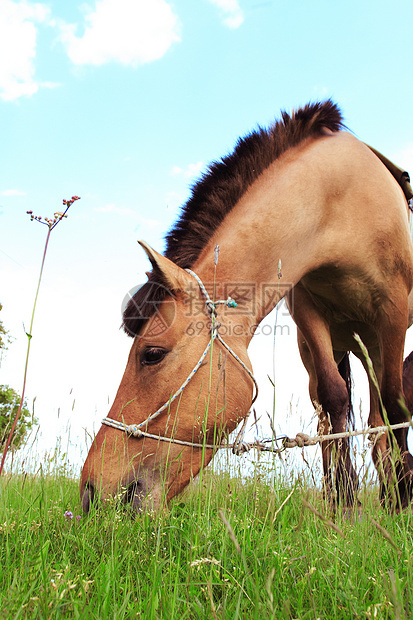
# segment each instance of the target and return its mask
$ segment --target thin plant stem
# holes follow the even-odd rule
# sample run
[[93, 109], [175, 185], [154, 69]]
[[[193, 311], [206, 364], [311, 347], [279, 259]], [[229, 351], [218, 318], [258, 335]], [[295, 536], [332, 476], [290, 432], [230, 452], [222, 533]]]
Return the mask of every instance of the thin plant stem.
[[28, 340], [24, 370], [23, 384], [19, 407], [14, 420], [4, 448], [0, 465], [0, 478], [2, 474], [7, 454], [9, 448], [19, 419], [24, 402], [27, 378], [28, 366], [34, 320], [39, 293], [48, 247], [50, 236], [52, 231], [61, 220], [65, 217], [68, 210], [75, 200], [80, 198], [75, 196], [70, 200], [62, 202], [67, 207], [63, 213], [55, 214], [54, 220], [41, 221], [41, 218], [37, 218], [33, 216], [31, 211], [28, 211], [32, 218], [47, 226], [48, 228], [37, 286], [32, 312], [29, 330], [26, 334], [28, 338]]
[[[212, 383], [212, 368], [213, 358], [214, 336], [214, 325], [215, 317], [213, 311], [210, 316], [211, 320], [211, 327], [210, 340], [211, 338], [210, 354], [208, 386], [208, 393], [202, 422], [203, 434], [203, 444], [201, 460], [200, 479], [200, 483], [202, 482], [203, 472], [206, 457], [205, 453], [206, 449], [207, 421], [210, 403]], [[216, 272], [219, 254], [219, 246], [216, 244], [214, 255], [214, 269], [213, 292], [212, 300], [215, 301]], [[214, 432], [214, 443], [215, 441], [215, 430]]]
[[33, 307], [30, 325], [29, 332], [26, 332], [28, 339], [24, 372], [23, 384], [21, 397], [19, 407], [14, 420], [4, 449], [0, 466], [0, 477], [2, 473], [7, 453], [24, 403], [29, 357], [34, 319], [36, 308], [43, 272], [50, 236], [52, 228], [49, 228], [47, 234], [38, 282]]

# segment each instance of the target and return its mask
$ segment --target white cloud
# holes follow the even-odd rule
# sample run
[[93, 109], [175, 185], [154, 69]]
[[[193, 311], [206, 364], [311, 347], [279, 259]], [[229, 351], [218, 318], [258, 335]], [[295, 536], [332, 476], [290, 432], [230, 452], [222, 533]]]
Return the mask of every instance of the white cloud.
[[36, 53], [37, 33], [37, 24], [47, 22], [50, 11], [46, 5], [38, 3], [29, 3], [24, 0], [19, 2], [8, 0], [0, 0], [0, 96], [3, 100], [12, 101], [20, 97], [33, 95], [38, 90], [40, 85], [35, 79], [35, 69], [34, 62]]
[[174, 42], [180, 41], [180, 24], [170, 5], [164, 0], [97, 0], [94, 10], [89, 10], [85, 18], [86, 23], [84, 32], [82, 36], [76, 36], [77, 26], [67, 24], [61, 27], [61, 39], [72, 62], [77, 65], [89, 64], [98, 66], [113, 61], [128, 65], [136, 66], [156, 60], [162, 57]]
[[319, 86], [317, 85], [313, 87], [313, 93], [314, 97], [316, 97], [320, 99], [327, 98], [330, 92], [329, 88], [325, 86]]
[[223, 20], [224, 25], [231, 29], [235, 29], [241, 26], [244, 21], [244, 15], [242, 10], [239, 5], [238, 0], [208, 0], [213, 4], [218, 7]]
[[94, 208], [94, 211], [98, 213], [108, 214], [112, 214], [120, 216], [124, 216], [129, 217], [135, 219], [138, 223], [146, 226], [151, 229], [159, 227], [161, 224], [161, 222], [155, 219], [147, 218], [141, 216], [137, 211], [127, 207], [122, 207], [111, 203], [104, 206]]
[[171, 176], [178, 176], [182, 177], [186, 179], [192, 179], [199, 176], [204, 167], [203, 162], [199, 162], [195, 163], [188, 164], [184, 169], [178, 166], [174, 166], [171, 170]]
[[21, 190], [15, 189], [9, 189], [2, 191], [0, 195], [3, 196], [9, 196], [7, 197], [14, 196], [25, 196], [26, 194], [26, 192]]
[[149, 218], [139, 217], [139, 223], [143, 226], [147, 227], [148, 229], [153, 230], [158, 228], [163, 227], [163, 223], [161, 221], [154, 219]]

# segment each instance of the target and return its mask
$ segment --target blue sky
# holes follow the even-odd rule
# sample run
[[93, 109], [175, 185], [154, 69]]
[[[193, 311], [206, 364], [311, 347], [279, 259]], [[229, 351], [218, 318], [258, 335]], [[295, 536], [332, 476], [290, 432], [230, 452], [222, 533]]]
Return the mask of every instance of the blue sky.
[[[413, 173], [412, 81], [408, 77], [412, 62], [411, 30], [413, 6], [410, 0], [366, 1], [176, 0], [103, 0], [86, 2], [39, 2], [0, 0], [0, 301], [4, 307], [0, 317], [15, 339], [0, 367], [0, 381], [20, 390], [26, 342], [23, 325], [28, 326], [46, 229], [28, 218], [26, 210], [46, 216], [61, 208], [61, 200], [77, 193], [82, 199], [73, 206], [69, 217], [53, 231], [35, 325], [27, 395], [36, 401], [43, 447], [53, 447], [57, 436], [70, 426], [72, 444], [81, 445], [83, 429], [97, 429], [113, 398], [125, 364], [131, 341], [119, 330], [121, 301], [129, 289], [144, 280], [147, 263], [135, 240], [143, 238], [157, 249], [163, 249], [163, 237], [188, 196], [190, 185], [210, 161], [227, 154], [241, 135], [278, 117], [280, 110], [331, 97], [341, 106], [347, 125], [359, 136]], [[276, 402], [280, 429], [300, 430], [311, 422], [311, 406], [306, 399], [307, 378], [297, 358], [293, 327], [282, 310], [278, 318], [290, 326], [290, 335], [275, 339]], [[262, 386], [261, 411], [273, 409], [266, 374], [273, 375], [273, 340], [271, 336], [252, 343], [251, 356]], [[284, 420], [288, 407], [296, 416]]]

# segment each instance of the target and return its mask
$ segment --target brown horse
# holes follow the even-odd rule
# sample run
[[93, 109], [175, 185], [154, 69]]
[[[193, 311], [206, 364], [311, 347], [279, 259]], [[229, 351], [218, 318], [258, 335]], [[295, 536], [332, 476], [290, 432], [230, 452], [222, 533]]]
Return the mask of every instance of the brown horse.
[[[126, 369], [108, 417], [93, 442], [81, 474], [81, 495], [86, 512], [95, 496], [105, 499], [119, 493], [138, 510], [162, 507], [183, 488], [211, 459], [223, 434], [233, 431], [250, 409], [254, 385], [247, 347], [258, 324], [285, 295], [298, 329], [299, 350], [310, 377], [310, 398], [321, 405], [320, 431], [345, 432], [349, 402], [347, 386], [338, 365], [350, 350], [366, 363], [353, 336], [356, 331], [367, 347], [380, 383], [381, 398], [391, 423], [405, 421], [401, 406], [403, 349], [406, 329], [410, 323], [408, 298], [412, 285], [413, 250], [409, 233], [407, 204], [398, 183], [372, 151], [343, 128], [341, 113], [330, 100], [287, 114], [268, 131], [260, 129], [239, 141], [233, 153], [212, 166], [193, 189], [192, 195], [167, 239], [167, 248], [164, 256], [140, 242], [152, 265], [147, 283], [137, 291], [125, 310], [123, 321], [126, 332], [134, 338]], [[413, 475], [413, 459], [407, 449], [407, 430], [396, 431], [395, 440], [383, 434], [373, 447], [373, 459], [380, 475], [382, 499], [394, 500], [403, 507], [409, 505]], [[334, 446], [323, 444], [323, 463], [327, 492], [332, 492], [332, 462], [338, 498], [346, 507], [354, 504], [358, 483], [350, 458], [347, 440]], [[371, 388], [370, 426], [382, 424], [378, 394]], [[220, 306], [217, 300], [226, 300], [227, 307]], [[220, 249], [218, 264], [216, 246]]]

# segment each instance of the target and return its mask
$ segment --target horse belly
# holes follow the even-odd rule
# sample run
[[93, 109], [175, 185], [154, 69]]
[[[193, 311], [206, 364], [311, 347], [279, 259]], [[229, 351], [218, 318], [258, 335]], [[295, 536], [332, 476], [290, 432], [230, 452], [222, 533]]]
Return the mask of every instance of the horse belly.
[[[358, 333], [368, 348], [376, 346], [378, 341], [374, 326], [377, 321], [377, 314], [380, 310], [384, 299], [387, 295], [386, 291], [365, 274], [348, 273], [334, 266], [325, 266], [307, 275], [299, 283], [305, 290], [311, 299], [312, 304], [319, 314], [329, 326], [333, 347], [337, 351], [347, 351], [357, 348], [354, 338], [354, 333]], [[294, 315], [294, 294], [290, 303], [293, 317]]]
[[385, 287], [375, 281], [369, 274], [359, 272], [355, 269], [347, 269], [333, 265], [326, 265], [308, 274], [302, 278], [300, 283], [311, 297], [314, 304], [325, 317], [329, 323], [342, 323], [351, 321], [371, 323], [375, 318], [376, 314], [387, 295]]

